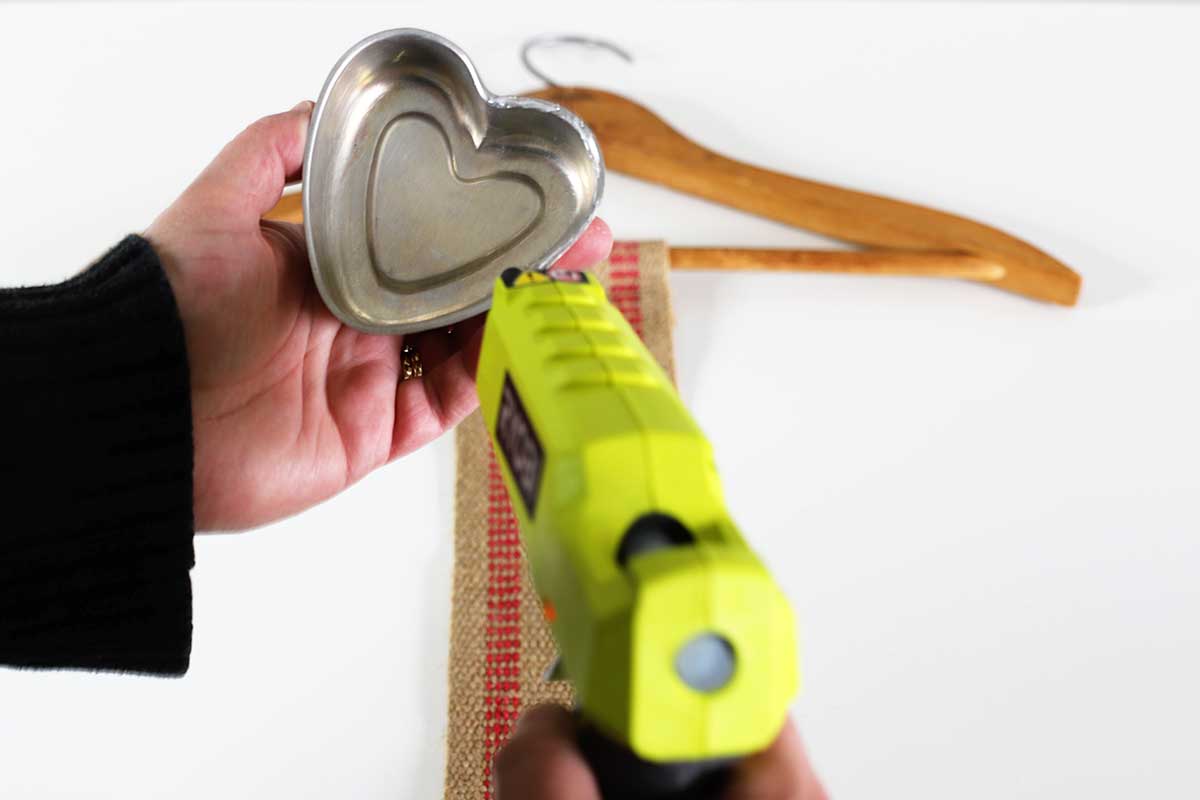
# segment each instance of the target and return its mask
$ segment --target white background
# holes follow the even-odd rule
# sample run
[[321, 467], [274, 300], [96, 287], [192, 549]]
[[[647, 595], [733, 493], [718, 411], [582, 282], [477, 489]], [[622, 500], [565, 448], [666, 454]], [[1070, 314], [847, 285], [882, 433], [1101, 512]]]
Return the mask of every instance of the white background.
[[[516, 55], [524, 37], [553, 30], [609, 36], [637, 55], [633, 67], [597, 52], [547, 51], [539, 60], [561, 80], [625, 91], [713, 149], [777, 169], [934, 205], [1002, 227], [1048, 250], [1085, 276], [1079, 308], [1051, 307], [975, 284], [896, 278], [674, 274], [680, 389], [714, 444], [732, 511], [788, 591], [801, 619], [806, 687], [794, 708], [821, 774], [840, 797], [1200, 797], [1200, 495], [1197, 352], [1200, 335], [1199, 155], [1200, 8], [1178, 5], [807, 3], [482, 5], [404, 6], [376, 5], [0, 5], [0, 285], [54, 281], [76, 271], [127, 232], [143, 229], [233, 133], [255, 118], [315, 96], [339, 54], [362, 36], [391, 26], [427, 26], [462, 44], [495, 92], [530, 88]], [[332, 502], [260, 532], [197, 541], [194, 662], [183, 680], [0, 670], [0, 798], [436, 798], [442, 784], [452, 515], [453, 448], [449, 438], [374, 475]], [[675, 244], [818, 245], [815, 237], [612, 175], [602, 212], [620, 238], [664, 238]]]

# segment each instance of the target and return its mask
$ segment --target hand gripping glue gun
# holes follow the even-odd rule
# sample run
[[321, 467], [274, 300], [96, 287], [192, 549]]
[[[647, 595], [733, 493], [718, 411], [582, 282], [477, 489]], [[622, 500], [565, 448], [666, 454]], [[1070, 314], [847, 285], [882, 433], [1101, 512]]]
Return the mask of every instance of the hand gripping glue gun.
[[476, 374], [481, 408], [520, 529], [521, 540], [560, 655], [559, 669], [573, 682], [581, 721], [580, 744], [607, 799], [713, 797], [730, 762], [767, 747], [780, 730], [798, 683], [794, 620], [785, 596], [740, 535], [725, 508], [710, 445], [684, 407], [671, 382], [591, 274], [565, 271], [535, 272], [510, 268], [497, 280]]

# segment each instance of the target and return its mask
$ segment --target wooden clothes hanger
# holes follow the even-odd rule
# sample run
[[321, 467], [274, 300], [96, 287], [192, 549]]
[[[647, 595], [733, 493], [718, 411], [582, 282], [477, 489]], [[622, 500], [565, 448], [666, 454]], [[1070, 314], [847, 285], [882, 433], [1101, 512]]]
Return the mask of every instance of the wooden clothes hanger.
[[[606, 49], [630, 61], [630, 55], [608, 42], [576, 36], [534, 38], [522, 49], [522, 59], [530, 72], [548, 84], [547, 88], [527, 94], [563, 105], [584, 120], [598, 139], [608, 169], [867, 248], [849, 251], [702, 247], [670, 247], [671, 266], [680, 269], [803, 271], [958, 278], [991, 284], [1035, 299], [1074, 306], [1080, 290], [1081, 276], [1049, 255], [1012, 235], [969, 219], [909, 203], [787, 175], [725, 157], [689, 139], [646, 108], [625, 97], [601, 90], [557, 85], [533, 65], [528, 56], [533, 47], [554, 43], [582, 44]], [[299, 193], [285, 196], [266, 218], [299, 221], [303, 218]]]

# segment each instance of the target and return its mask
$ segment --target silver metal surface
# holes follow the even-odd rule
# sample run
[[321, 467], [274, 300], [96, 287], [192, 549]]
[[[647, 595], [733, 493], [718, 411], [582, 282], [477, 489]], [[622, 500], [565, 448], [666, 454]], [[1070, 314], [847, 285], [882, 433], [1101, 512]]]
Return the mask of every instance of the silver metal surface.
[[371, 333], [401, 333], [452, 324], [489, 307], [493, 281], [507, 266], [545, 270], [583, 233], [596, 211], [602, 193], [604, 172], [600, 151], [590, 131], [576, 116], [554, 104], [529, 98], [495, 96], [487, 91], [466, 55], [448, 40], [422, 30], [402, 29], [377, 33], [353, 46], [331, 71], [314, 110], [304, 161], [304, 220], [310, 260], [316, 283], [328, 308], [346, 324]]

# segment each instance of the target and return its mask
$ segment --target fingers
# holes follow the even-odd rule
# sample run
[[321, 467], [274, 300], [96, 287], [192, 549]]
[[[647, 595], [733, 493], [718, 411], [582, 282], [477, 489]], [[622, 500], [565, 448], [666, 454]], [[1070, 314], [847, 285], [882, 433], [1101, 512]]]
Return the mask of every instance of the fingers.
[[724, 796], [725, 800], [826, 800], [827, 796], [807, 756], [796, 728], [789, 718], [778, 737], [765, 751], [748, 757], [736, 765], [733, 777]]
[[463, 366], [473, 378], [477, 367], [486, 319], [486, 312], [455, 324], [452, 328], [451, 339], [456, 350], [461, 353]]
[[[423, 372], [422, 378], [402, 381], [397, 385], [395, 418], [390, 458], [394, 459], [424, 445], [458, 423], [478, 406], [474, 375], [482, 339], [484, 317], [480, 315], [456, 324], [448, 331], [444, 328], [406, 336], [404, 341], [412, 346], [420, 356]], [[402, 347], [401, 341], [397, 338], [396, 347]]]
[[[567, 710], [557, 706], [539, 706], [527, 712], [520, 720], [513, 736], [497, 757], [494, 772], [498, 799], [524, 798], [535, 800], [600, 800], [598, 788], [587, 764], [576, 745], [575, 722]], [[775, 741], [767, 750], [747, 758], [736, 765], [732, 779], [723, 796], [724, 800], [827, 800], [827, 795], [815, 774], [795, 727], [789, 720]]]
[[576, 747], [574, 720], [566, 709], [556, 706], [538, 706], [528, 711], [522, 716], [512, 737], [497, 756], [493, 772], [498, 800], [600, 800], [598, 788], [584, 759]]
[[612, 244], [612, 232], [601, 218], [595, 218], [581, 237], [561, 256], [554, 266], [563, 269], [588, 269], [608, 257]]
[[305, 100], [289, 111], [260, 119], [249, 126], [223, 148], [216, 158], [203, 172], [189, 191], [199, 193], [204, 200], [237, 210], [243, 221], [257, 223], [258, 219], [278, 202], [288, 181], [299, 176], [313, 103]]

